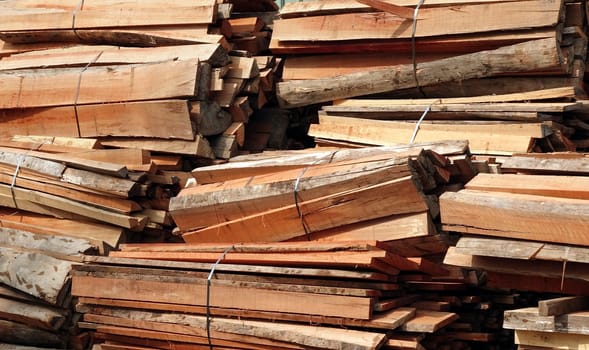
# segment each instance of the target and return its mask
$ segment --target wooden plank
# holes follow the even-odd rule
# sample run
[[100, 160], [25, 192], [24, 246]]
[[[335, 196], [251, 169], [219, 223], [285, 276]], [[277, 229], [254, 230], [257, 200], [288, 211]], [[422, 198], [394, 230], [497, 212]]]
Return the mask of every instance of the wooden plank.
[[539, 315], [544, 316], [556, 316], [573, 312], [578, 311], [589, 309], [589, 299], [585, 297], [578, 296], [576, 297], [564, 297], [545, 300], [540, 300], [538, 303], [538, 307]]
[[125, 148], [140, 149], [171, 154], [175, 154], [195, 156], [214, 160], [215, 156], [207, 139], [197, 134], [194, 141], [176, 140], [168, 140], [148, 138], [144, 139], [130, 138], [109, 138], [101, 139], [101, 144], [105, 146], [121, 148]]
[[[216, 271], [231, 273], [244, 273], [266, 275], [291, 275], [297, 277], [303, 277], [324, 278], [328, 277], [353, 280], [384, 281], [389, 281], [391, 277], [381, 273], [370, 271], [356, 271], [338, 270], [323, 268], [295, 267], [288, 267], [257, 265], [223, 263], [217, 266]], [[147, 259], [131, 258], [101, 257], [99, 256], [86, 256], [84, 261], [88, 263], [94, 263], [118, 266], [122, 265], [144, 267], [148, 266], [152, 267], [183, 270], [188, 269], [195, 270], [210, 271], [210, 263], [185, 262]]]
[[[528, 261], [476, 256], [465, 254], [459, 254], [450, 246], [443, 262], [450, 265], [487, 270], [510, 274], [516, 274], [554, 278], [562, 278], [563, 272], [563, 264], [558, 262], [538, 261]], [[573, 263], [567, 263], [565, 273], [566, 277], [573, 278], [585, 281], [589, 281], [589, 276], [584, 269], [583, 264]]]
[[[232, 339], [237, 340], [238, 338], [227, 336], [231, 334], [245, 336], [246, 340], [252, 337], [295, 344], [305, 347], [321, 347], [332, 349], [343, 346], [352, 346], [359, 349], [373, 349], [384, 342], [385, 335], [380, 333], [373, 333], [356, 330], [350, 330], [328, 327], [321, 327], [310, 325], [301, 325], [244, 320], [235, 320], [215, 317], [210, 323], [211, 336], [220, 339]], [[113, 310], [112, 316], [86, 315], [89, 322], [97, 322], [115, 325], [148, 329], [161, 331], [173, 333], [187, 334], [188, 329], [193, 331], [192, 335], [207, 336], [207, 321], [205, 317], [199, 316], [165, 313], [118, 310]], [[189, 326], [180, 331], [180, 327], [175, 325]], [[250, 342], [254, 343], [256, 338], [251, 338]]]
[[146, 222], [146, 218], [142, 218], [134, 217], [98, 208], [82, 203], [65, 198], [39, 192], [18, 188], [10, 188], [10, 186], [0, 185], [0, 194], [7, 199], [5, 203], [1, 203], [5, 206], [16, 208], [20, 208], [19, 202], [26, 201], [68, 212], [85, 217], [86, 218], [108, 223], [118, 226], [130, 229], [142, 229]]
[[[437, 232], [428, 212], [423, 213], [400, 215], [395, 215], [383, 218], [371, 220], [360, 223], [355, 223], [331, 229], [321, 231], [309, 234], [309, 238], [314, 241], [341, 241], [365, 239], [369, 238], [380, 241], [388, 241], [433, 235]], [[302, 241], [308, 237], [300, 237]]]
[[587, 157], [562, 158], [557, 155], [548, 156], [548, 158], [536, 156], [527, 157], [518, 155], [512, 158], [508, 158], [502, 163], [501, 168], [507, 171], [515, 171], [538, 172], [556, 174], [565, 174], [584, 175], [589, 174], [589, 158]]
[[[486, 154], [528, 152], [532, 138], [541, 138], [547, 136], [550, 132], [541, 123], [512, 124], [508, 123], [486, 122], [445, 123], [425, 122], [420, 124], [415, 140], [417, 142], [431, 142], [449, 139], [459, 139], [468, 134], [471, 150], [475, 153]], [[312, 124], [309, 131], [310, 135], [317, 137], [349, 141], [371, 145], [392, 146], [410, 142], [415, 131], [417, 123], [409, 122], [384, 121], [320, 115], [319, 124]]]
[[[523, 10], [519, 3], [514, 2], [481, 4], [470, 4], [458, 5], [451, 10], [447, 7], [429, 8], [420, 9], [416, 37], [436, 36], [528, 28], [556, 26], [561, 5], [558, 1], [543, 2], [539, 1], [527, 1], [528, 6], [533, 6], [534, 10]], [[328, 16], [306, 17], [279, 20], [274, 23], [273, 36], [281, 41], [321, 41], [367, 39], [411, 38], [412, 31], [411, 22], [394, 14], [376, 12], [356, 14], [337, 14]], [[492, 16], [495, 21], [478, 21], [485, 16]], [[452, 27], [443, 26], [442, 22], [447, 20], [453, 23]], [[414, 14], [409, 14], [412, 20]]]
[[0, 245], [31, 250], [37, 250], [42, 251], [46, 254], [58, 258], [81, 256], [83, 254], [90, 253], [98, 248], [88, 241], [82, 239], [68, 238], [60, 236], [41, 235], [19, 230], [4, 227], [0, 227]]
[[173, 60], [186, 60], [197, 59], [201, 62], [226, 62], [227, 58], [223, 59], [225, 53], [219, 44], [203, 44], [199, 45], [179, 45], [171, 47], [162, 47], [144, 48], [89, 45], [81, 45], [43, 50], [38, 50], [9, 56], [0, 60], [0, 70], [11, 70], [33, 68], [47, 68], [79, 66], [83, 67], [92, 62], [96, 65], [110, 65], [135, 64]]
[[416, 316], [401, 327], [401, 330], [409, 332], [418, 332], [433, 333], [441, 328], [445, 327], [459, 318], [458, 314], [447, 312], [442, 312], [422, 310], [416, 310]]
[[[72, 263], [50, 257], [42, 254], [21, 252], [8, 248], [0, 247], [2, 254], [0, 257], [0, 264], [1, 270], [5, 272], [0, 276], [0, 281], [9, 286], [39, 298], [53, 305], [60, 305], [64, 300], [68, 285], [69, 275], [72, 265]], [[51, 274], [46, 273], [48, 268], [53, 270]]]
[[515, 343], [517, 344], [537, 346], [548, 347], [560, 349], [585, 349], [589, 348], [589, 336], [585, 335], [581, 335], [561, 333], [551, 333], [531, 331], [521, 330], [515, 330]]
[[[206, 3], [202, 1], [190, 6], [188, 2], [176, 3], [171, 6], [162, 6], [162, 1], [151, 1], [151, 6], [143, 4], [139, 7], [134, 7], [135, 2], [127, 1], [117, 4], [111, 2], [111, 7], [82, 7], [73, 17], [71, 10], [44, 8], [29, 9], [20, 7], [4, 9], [1, 18], [2, 25], [0, 29], [4, 31], [57, 29], [71, 29], [111, 27], [127, 27], [151, 25], [190, 24], [208, 24], [213, 22], [216, 14], [215, 0], [210, 0]], [[153, 6], [157, 3], [162, 7]]]
[[[267, 241], [280, 241], [303, 235], [307, 232], [314, 232], [351, 223], [395, 214], [414, 213], [427, 210], [427, 206], [424, 201], [422, 196], [416, 189], [412, 177], [407, 177], [362, 189], [349, 191], [345, 193], [330, 195], [288, 206], [252, 215], [223, 224], [208, 227], [204, 229], [184, 234], [183, 238], [188, 242]], [[331, 205], [336, 198], [342, 199], [347, 198], [351, 201], [346, 201], [335, 207]], [[373, 208], [371, 204], [386, 196], [387, 202], [380, 202], [378, 208]], [[301, 221], [301, 215], [304, 219], [305, 227]]]
[[[15, 73], [7, 72], [0, 72], [1, 81], [0, 90], [0, 108], [9, 108], [42, 107], [65, 105], [160, 99], [193, 96], [197, 93], [198, 60], [189, 60], [187, 61], [171, 61], [148, 64], [99, 67], [50, 69], [44, 70], [44, 74], [39, 74], [33, 70], [21, 70]], [[167, 81], [165, 85], [157, 83], [163, 79]], [[61, 82], [58, 90], [55, 86], [56, 81]]]
[[[544, 39], [500, 48], [496, 50], [484, 51], [430, 62], [419, 65], [416, 80], [413, 70], [413, 65], [402, 65], [393, 70], [378, 70], [346, 75], [331, 79], [320, 79], [309, 81], [294, 81], [277, 84], [277, 96], [282, 107], [295, 107], [346, 98], [383, 92], [415, 87], [417, 79], [420, 85], [426, 86], [435, 83], [456, 81], [456, 73], [460, 73], [460, 80], [492, 76], [503, 73], [531, 70], [554, 66], [559, 62], [558, 49], [553, 39]], [[528, 52], [527, 56], [522, 56], [517, 52]], [[517, 62], [510, 62], [514, 57], [518, 57]], [[324, 89], [328, 85], [330, 89]]]
[[567, 111], [577, 110], [582, 108], [582, 104], [574, 102], [536, 102], [532, 103], [528, 102], [501, 102], [487, 103], [483, 102], [477, 103], [456, 103], [446, 104], [438, 102], [421, 104], [414, 100], [412, 103], [406, 104], [397, 103], [393, 105], [385, 105], [377, 106], [374, 102], [363, 106], [346, 106], [339, 105], [322, 107], [325, 112], [349, 113], [378, 112], [386, 113], [403, 112], [423, 112], [429, 107], [431, 112], [471, 112], [475, 113], [494, 112], [530, 112], [561, 113]]
[[503, 327], [506, 329], [531, 330], [545, 332], [554, 332], [557, 330], [555, 316], [541, 316], [537, 307], [526, 308], [513, 310], [506, 310], [504, 313], [504, 320]]
[[[305, 16], [312, 16], [351, 12], [364, 12], [373, 11], [371, 7], [354, 0], [321, 0], [323, 1], [301, 2], [290, 2], [285, 4], [280, 11], [281, 17], [286, 18]], [[437, 6], [452, 5], [468, 3], [488, 3], [497, 2], [497, 0], [431, 0], [421, 6], [425, 8], [431, 6]], [[398, 6], [411, 7], [415, 7], [419, 1], [411, 0], [397, 0], [393, 3]]]
[[[206, 301], [206, 288], [203, 288], [205, 280], [202, 285], [121, 279], [113, 278], [99, 278], [80, 276], [73, 276], [72, 294], [76, 296], [108, 298], [194, 305], [210, 305], [214, 307], [231, 307], [265, 311], [289, 312], [366, 319], [370, 319], [372, 302], [371, 298], [325, 295], [246, 288], [211, 285], [210, 294], [210, 303]], [[112, 287], [107, 290], [101, 290], [98, 286], [107, 283]]]
[[398, 105], [421, 104], [464, 104], [487, 103], [500, 103], [520, 101], [530, 101], [550, 99], [569, 98], [573, 98], [575, 95], [574, 87], [565, 87], [528, 91], [523, 91], [509, 94], [489, 95], [466, 97], [444, 98], [440, 98], [404, 99], [350, 99], [334, 101], [334, 106], [347, 106], [351, 107], [366, 106], [373, 107]]
[[484, 237], [472, 237], [461, 237], [456, 246], [457, 252], [464, 254], [469, 254], [494, 257], [502, 257], [514, 259], [533, 260], [566, 261], [584, 263], [589, 263], [587, 248], [567, 245], [552, 244], [541, 242], [511, 240], [507, 239]]
[[589, 199], [589, 178], [578, 176], [535, 175], [505, 174], [479, 174], [464, 187], [471, 190], [516, 193], [565, 198], [584, 199]]
[[5, 210], [0, 211], [0, 224], [4, 227], [18, 229], [38, 234], [63, 236], [90, 240], [93, 244], [99, 247], [101, 253], [104, 253], [104, 243], [111, 247], [117, 247], [123, 235], [122, 229], [107, 225], [86, 221], [74, 221], [33, 214], [20, 211], [11, 210]]
[[[473, 233], [498, 237], [521, 239], [533, 239], [545, 242], [584, 245], [589, 244], [582, 238], [582, 232], [587, 232], [588, 227], [585, 218], [589, 217], [586, 211], [587, 205], [586, 200], [566, 199], [538, 196], [464, 190], [457, 193], [447, 192], [440, 197], [442, 223], [448, 229], [468, 233]], [[560, 234], [554, 235], [556, 229]]]

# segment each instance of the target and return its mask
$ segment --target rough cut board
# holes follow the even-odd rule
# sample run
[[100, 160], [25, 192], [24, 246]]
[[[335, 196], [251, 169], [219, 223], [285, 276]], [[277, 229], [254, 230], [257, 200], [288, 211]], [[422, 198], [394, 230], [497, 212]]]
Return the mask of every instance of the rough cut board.
[[589, 335], [583, 335], [560, 333], [553, 333], [532, 331], [520, 330], [515, 330], [515, 344], [527, 345], [560, 349], [568, 349], [585, 350], [589, 349]]
[[[414, 308], [401, 307], [390, 311], [373, 315], [372, 320], [347, 319], [345, 318], [298, 314], [255, 311], [247, 310], [226, 309], [211, 307], [210, 310], [211, 315], [217, 316], [235, 317], [244, 319], [248, 318], [268, 320], [278, 320], [298, 322], [302, 323], [335, 325], [339, 326], [360, 327], [371, 329], [383, 329], [388, 330], [397, 328], [404, 323], [414, 317], [415, 312]], [[175, 312], [198, 314], [206, 314], [206, 307], [175, 304], [157, 303], [130, 301], [110, 299], [101, 299], [81, 297], [76, 307], [76, 311], [85, 313], [94, 312], [102, 306], [111, 307], [131, 308], [156, 311]]]
[[[517, 2], [457, 5], [450, 7], [426, 8], [420, 10], [417, 24], [416, 37], [436, 36], [528, 28], [555, 26], [558, 22], [561, 5], [561, 1], [554, 0], [548, 1], [532, 1], [526, 1], [525, 7]], [[320, 41], [366, 39], [410, 38], [412, 34], [412, 19], [404, 19], [392, 14], [381, 12], [363, 13], [341, 14], [326, 16], [293, 18], [275, 21], [274, 26], [273, 37], [281, 41]], [[493, 20], [481, 21], [480, 18], [492, 18]]]
[[139, 48], [131, 47], [80, 45], [55, 49], [39, 50], [8, 56], [0, 60], [0, 70], [8, 70], [40, 68], [44, 69], [57, 67], [76, 66], [83, 67], [92, 62], [93, 65], [100, 65], [135, 64], [173, 60], [190, 60], [197, 59], [201, 62], [208, 62], [214, 64], [226, 64], [229, 60], [223, 48], [218, 44], [203, 44], [201, 45], [182, 45], [167, 47]]
[[139, 149], [172, 154], [176, 154], [194, 156], [211, 159], [215, 159], [212, 149], [207, 139], [197, 134], [194, 141], [157, 139], [151, 138], [139, 139], [130, 137], [120, 138], [105, 138], [100, 141], [103, 146], [123, 148]]
[[460, 238], [456, 246], [457, 252], [464, 254], [470, 254], [482, 256], [511, 258], [510, 259], [532, 260], [567, 261], [572, 262], [589, 263], [589, 248], [566, 245], [549, 244], [543, 242], [512, 240], [508, 239], [485, 237], [469, 236], [465, 236]]
[[[217, 286], [213, 282], [210, 292], [210, 306], [219, 307], [241, 308], [264, 311], [288, 312], [367, 319], [371, 318], [372, 300], [368, 298], [313, 294], [224, 286]], [[98, 278], [82, 276], [74, 276], [72, 284], [72, 295], [77, 296], [160, 302], [207, 306], [206, 296], [205, 279], [202, 285], [135, 280], [112, 278]], [[104, 289], [99, 287], [108, 284], [112, 288]]]
[[[327, 15], [331, 14], [353, 12], [372, 12], [375, 10], [369, 6], [353, 0], [323, 0], [321, 1], [293, 2], [289, 2], [284, 5], [280, 11], [281, 17], [286, 18], [305, 16]], [[452, 5], [468, 3], [471, 4], [500, 2], [496, 0], [430, 0], [423, 3], [422, 7], [426, 8], [431, 6]], [[394, 5], [411, 8], [416, 6], [420, 2], [415, 0], [395, 0]], [[507, 0], [511, 2], [516, 0]]]
[[511, 274], [516, 274], [554, 278], [562, 278], [564, 269], [566, 277], [585, 281], [589, 281], [589, 275], [584, 264], [574, 263], [568, 263], [563, 267], [563, 262], [541, 261], [529, 261], [490, 257], [484, 257], [467, 254], [460, 254], [451, 246], [447, 252], [444, 261], [445, 264], [469, 268], [472, 268]]
[[[12, 72], [0, 72], [0, 108], [46, 107], [51, 106], [157, 99], [194, 96], [198, 89], [198, 60], [190, 61], [171, 61], [160, 63], [106, 67], [47, 69], [41, 74], [36, 71], [23, 70]], [[167, 81], [163, 86], [161, 81]]]
[[[451, 139], [462, 139], [466, 134], [469, 138], [470, 149], [474, 153], [490, 154], [499, 153], [527, 152], [532, 138], [541, 138], [546, 136], [550, 133], [545, 126], [540, 123], [518, 124], [485, 122], [475, 123], [438, 123], [424, 122], [420, 126], [415, 138], [415, 142], [430, 142]], [[309, 135], [322, 138], [341, 140], [373, 145], [392, 146], [410, 142], [416, 128], [416, 123], [406, 122], [385, 121], [320, 115], [319, 124], [312, 124], [309, 131]]]
[[[447, 230], [481, 235], [520, 239], [532, 239], [545, 242], [571, 244], [588, 246], [589, 242], [586, 236], [589, 229], [589, 206], [587, 200], [567, 199], [550, 197], [479, 191], [464, 190], [456, 193], [447, 192], [440, 197], [442, 223]], [[555, 236], [554, 232], [560, 233]]]
[[489, 174], [481, 173], [471, 180], [465, 186], [466, 189], [482, 191], [503, 192], [536, 195], [554, 197], [589, 200], [589, 177], [573, 176], [539, 175], [499, 174]]
[[584, 175], [589, 174], [589, 158], [580, 154], [576, 154], [572, 157], [568, 154], [552, 154], [545, 156], [538, 155], [520, 156], [513, 156], [515, 157], [505, 159], [501, 166], [502, 169], [508, 171], [548, 173], [555, 174], [573, 174]]
[[[334, 106], [347, 107], [359, 107], [363, 106], [372, 107], [384, 107], [402, 105], [416, 105], [459, 104], [494, 103], [533, 101], [540, 100], [566, 98], [573, 98], [575, 95], [575, 87], [565, 87], [528, 91], [507, 94], [449, 98], [431, 98], [409, 99], [349, 99], [334, 101]], [[530, 103], [530, 106], [534, 106], [535, 104]]]
[[202, 0], [198, 2], [182, 1], [171, 3], [154, 0], [147, 0], [138, 7], [136, 1], [108, 2], [111, 4], [103, 4], [98, 8], [89, 4], [88, 8], [85, 3], [80, 9], [75, 5], [69, 9], [49, 8], [21, 8], [17, 2], [14, 8], [3, 8], [0, 17], [0, 31], [6, 32], [11, 31], [57, 29], [73, 29], [112, 27], [132, 27], [150, 25], [207, 24], [214, 22], [216, 14], [216, 0]]
[[107, 136], [128, 137], [149, 137], [156, 138], [193, 140], [194, 138], [187, 101], [179, 100], [164, 100], [162, 101], [82, 105], [74, 106], [4, 110], [0, 111], [0, 121], [4, 127], [0, 131], [0, 136], [7, 137], [14, 135], [38, 135], [76, 137], [103, 137]]
[[[206, 336], [207, 324], [213, 333], [219, 332], [249, 336], [255, 336], [267, 339], [279, 340], [310, 347], [321, 347], [336, 348], [340, 346], [352, 346], [356, 349], [373, 349], [384, 342], [384, 334], [334, 328], [330, 327], [320, 327], [313, 325], [298, 325], [292, 324], [270, 323], [263, 321], [238, 320], [216, 317], [208, 323], [206, 317], [202, 316], [152, 312], [118, 309], [102, 310], [105, 317], [101, 318], [91, 314], [88, 322], [108, 321], [108, 317], [112, 321], [127, 322], [136, 321], [136, 326], [150, 327], [146, 322], [158, 323], [165, 329], [152, 329], [184, 334]], [[189, 326], [196, 334], [186, 333], [188, 327], [182, 329], [178, 326]], [[134, 326], [130, 324], [118, 324], [124, 326]], [[176, 324], [175, 332], [172, 330]]]

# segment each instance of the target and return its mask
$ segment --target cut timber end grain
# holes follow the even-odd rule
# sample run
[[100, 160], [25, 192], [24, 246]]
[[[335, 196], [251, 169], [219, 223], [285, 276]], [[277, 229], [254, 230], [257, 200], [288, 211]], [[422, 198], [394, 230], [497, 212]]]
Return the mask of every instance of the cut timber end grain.
[[[487, 77], [503, 73], [534, 70], [554, 66], [560, 62], [559, 48], [555, 39], [543, 39], [504, 47], [495, 50], [485, 51], [425, 63], [418, 66], [417, 79], [422, 86], [469, 79]], [[280, 83], [277, 87], [277, 96], [282, 107], [288, 108], [308, 105], [346, 98], [416, 87], [413, 65], [399, 65], [393, 70], [378, 70], [340, 76], [332, 79], [320, 79], [308, 81], [295, 81]]]

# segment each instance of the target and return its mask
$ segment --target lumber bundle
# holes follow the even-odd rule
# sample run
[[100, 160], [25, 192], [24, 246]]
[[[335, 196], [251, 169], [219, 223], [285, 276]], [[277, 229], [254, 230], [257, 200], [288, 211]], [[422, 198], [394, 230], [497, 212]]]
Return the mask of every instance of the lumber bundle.
[[[366, 241], [336, 243], [295, 242], [263, 244], [259, 243], [226, 245], [220, 244], [179, 245], [161, 244], [123, 245], [120, 252], [112, 252], [110, 257], [88, 257], [86, 265], [77, 266], [73, 279], [73, 292], [79, 299], [76, 309], [84, 314], [80, 327], [95, 330], [95, 337], [107, 344], [118, 342], [130, 346], [146, 345], [142, 338], [154, 343], [164, 340], [175, 346], [208, 345], [250, 349], [257, 348], [380, 349], [386, 349], [396, 328], [401, 333], [430, 334], [454, 322], [458, 317], [452, 312], [418, 309], [407, 306], [420, 298], [418, 294], [407, 294], [402, 285], [395, 282], [399, 271], [421, 271], [426, 274], [443, 274], [444, 269], [395, 254], [387, 244]], [[106, 283], [109, 289], [97, 288]], [[222, 263], [214, 264], [220, 257]]]
[[[170, 201], [170, 211], [177, 226], [177, 232], [187, 242], [274, 242], [292, 239], [331, 239], [358, 240], [370, 233], [374, 239], [385, 241], [396, 239], [397, 233], [406, 238], [436, 233], [430, 221], [438, 216], [437, 191], [453, 182], [458, 183], [473, 176], [473, 169], [468, 167], [468, 146], [454, 143], [432, 143], [425, 145], [407, 145], [396, 148], [374, 148], [314, 154], [307, 152], [284, 159], [279, 157], [274, 165], [271, 160], [237, 162], [240, 178], [228, 179], [226, 174], [235, 169], [231, 162], [223, 166], [197, 168], [194, 172], [199, 184], [184, 189]], [[431, 149], [447, 152], [456, 158], [455, 162]]]
[[[247, 149], [262, 150], [268, 147], [280, 148], [286, 145], [289, 115], [285, 114], [281, 124], [282, 131], [268, 130], [266, 113], [261, 109], [273, 99], [274, 77], [281, 62], [268, 54], [271, 21], [277, 8], [273, 1], [243, 3], [221, 2], [212, 0], [182, 1], [169, 6], [159, 0], [143, 2], [123, 1], [78, 3], [35, 0], [27, 1], [10, 0], [2, 3], [0, 71], [2, 84], [0, 95], [0, 137], [5, 138], [16, 135], [55, 136], [86, 138], [100, 138], [103, 147], [142, 150], [185, 157], [190, 162], [212, 162], [215, 158], [228, 159]], [[261, 117], [249, 127], [250, 138], [246, 139], [246, 126], [254, 111], [260, 111]]]
[[275, 24], [271, 48], [273, 53], [286, 55], [281, 82], [277, 86], [277, 96], [281, 106], [287, 108], [320, 105], [318, 118], [310, 127], [309, 133], [319, 145], [343, 145], [354, 147], [446, 140], [468, 135], [473, 154], [510, 155], [514, 153], [570, 151], [586, 149], [587, 132], [584, 102], [584, 76], [587, 45], [585, 3], [559, 1], [438, 1], [419, 4], [415, 1], [390, 2], [384, 1], [338, 1], [325, 0], [286, 4]]

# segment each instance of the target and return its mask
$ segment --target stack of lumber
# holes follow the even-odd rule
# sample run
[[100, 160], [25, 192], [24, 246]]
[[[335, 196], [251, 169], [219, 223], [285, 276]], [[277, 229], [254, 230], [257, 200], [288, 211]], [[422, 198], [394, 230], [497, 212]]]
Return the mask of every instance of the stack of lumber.
[[[65, 2], [38, 0], [10, 0], [2, 3], [0, 34], [0, 80], [0, 136], [4, 138], [16, 135], [62, 136], [84, 138], [100, 138], [104, 147], [142, 150], [200, 160], [225, 159], [235, 155], [245, 144], [245, 125], [254, 111], [262, 108], [272, 98], [276, 71], [280, 63], [267, 53], [270, 30], [260, 17], [265, 13], [271, 14], [278, 9], [273, 1], [234, 2], [220, 3], [215, 0], [182, 1], [169, 4], [161, 0]], [[247, 44], [251, 37], [265, 39], [268, 43]]]
[[523, 152], [573, 151], [587, 144], [585, 105], [575, 99], [586, 97], [583, 86], [587, 47], [585, 2], [543, 1], [427, 1], [415, 9], [417, 1], [390, 2], [377, 0], [355, 1], [324, 0], [289, 3], [281, 11], [282, 19], [275, 21], [271, 48], [273, 53], [286, 55], [281, 84], [277, 85], [277, 97], [282, 107], [291, 108], [334, 102], [320, 109], [317, 124], [312, 124], [309, 133], [322, 145], [343, 144], [356, 147], [367, 145], [393, 145], [417, 140], [423, 142], [458, 138], [468, 135], [473, 153], [502, 155]]
[[[574, 101], [574, 87], [566, 87], [510, 94], [455, 98], [423, 99], [351, 99], [336, 101], [330, 106], [324, 106], [319, 112], [319, 124], [312, 124], [309, 133], [314, 136], [319, 144], [328, 145], [337, 142], [357, 147], [364, 144], [375, 145], [391, 145], [412, 140], [419, 142], [434, 141], [444, 139], [457, 139], [467, 134], [470, 142], [471, 150], [474, 154], [509, 155], [516, 153], [538, 152], [575, 151], [587, 138], [582, 126], [584, 122], [581, 115], [586, 109], [586, 104], [580, 101]], [[578, 145], [571, 141], [572, 137], [577, 139]], [[421, 116], [425, 116], [425, 120], [417, 122]]]
[[[585, 1], [570, 2], [561, 0], [541, 1], [465, 1], [445, 0], [424, 2], [415, 12], [417, 1], [386, 2], [377, 0], [356, 1], [346, 0], [342, 1], [324, 0], [287, 4], [281, 11], [281, 20], [275, 21], [271, 48], [274, 54], [302, 55], [286, 60], [283, 76], [287, 81], [279, 85], [278, 93], [285, 105], [297, 106], [305, 103], [304, 96], [313, 102], [323, 102], [348, 97], [420, 87], [429, 95], [432, 85], [439, 87], [438, 92], [444, 97], [453, 96], [450, 83], [476, 78], [477, 91], [455, 89], [460, 96], [469, 93], [477, 95], [535, 90], [544, 87], [582, 86], [586, 45]], [[513, 74], [522, 71], [531, 71], [517, 86], [505, 87], [508, 83], [500, 81], [477, 80], [489, 76]], [[562, 47], [562, 60], [541, 62], [549, 47], [555, 44]], [[531, 52], [522, 51], [516, 57], [500, 48], [520, 43]], [[366, 84], [375, 71], [380, 72], [380, 81]], [[330, 82], [340, 84], [332, 90], [320, 89]], [[498, 49], [507, 55], [493, 58], [491, 52]], [[340, 75], [364, 79], [356, 82], [344, 80]], [[356, 87], [347, 91], [348, 96], [334, 96], [346, 92], [346, 87]], [[439, 67], [446, 67], [447, 72], [435, 71]], [[415, 77], [413, 63], [417, 64], [417, 73]], [[549, 46], [530, 44], [535, 41]], [[477, 61], [468, 57], [482, 59]]]
[[538, 306], [506, 311], [504, 327], [515, 330], [515, 343], [519, 345], [518, 350], [535, 349], [539, 350], [548, 349], [578, 349], [586, 347], [589, 341], [587, 326], [589, 314], [589, 300], [585, 297], [564, 297], [542, 300], [538, 302]]
[[86, 264], [75, 267], [72, 292], [78, 298], [77, 311], [84, 313], [80, 327], [95, 330], [94, 338], [105, 342], [99, 349], [123, 349], [130, 345], [166, 349], [212, 344], [216, 347], [252, 349], [344, 349], [395, 349], [395, 342], [388, 339], [393, 330], [421, 333], [433, 332], [456, 320], [457, 316], [452, 312], [420, 310], [407, 305], [419, 299], [419, 295], [408, 295], [395, 279], [401, 270], [441, 275], [445, 272], [442, 267], [398, 255], [385, 243], [360, 241], [356, 242], [309, 242], [228, 244], [157, 244], [123, 245], [120, 252], [112, 252], [109, 257], [87, 257]]
[[198, 184], [183, 189], [170, 202], [170, 212], [177, 226], [176, 234], [181, 234], [184, 241], [191, 243], [212, 242], [276, 242], [294, 239], [329, 240], [355, 240], [368, 238], [384, 241], [429, 235], [438, 232], [432, 222], [439, 214], [437, 194], [446, 186], [463, 182], [473, 176], [475, 171], [468, 157], [468, 146], [466, 142], [441, 142], [393, 147], [308, 152], [291, 152], [289, 156], [253, 160], [257, 157], [249, 157], [249, 161], [233, 162], [217, 166], [195, 168], [193, 172]]
[[[448, 264], [487, 271], [487, 285], [496, 288], [509, 288], [527, 291], [586, 294], [588, 277], [585, 272], [586, 268], [587, 240], [586, 233], [589, 228], [589, 204], [587, 195], [588, 179], [586, 175], [574, 175], [480, 174], [465, 186], [465, 190], [444, 193], [440, 198], [442, 224], [445, 230], [463, 233], [456, 246], [448, 250], [444, 262]], [[523, 157], [528, 161], [536, 159], [539, 166], [546, 160], [550, 164], [551, 158], [543, 157]], [[563, 165], [570, 161], [584, 160], [583, 158], [561, 159]]]
[[36, 233], [4, 227], [4, 220], [0, 232], [0, 342], [11, 342], [7, 349], [17, 349], [16, 344], [35, 346], [75, 349], [84, 349], [89, 343], [88, 335], [77, 332], [76, 316], [72, 311], [72, 298], [70, 292], [72, 267], [81, 262], [86, 254], [97, 254], [100, 247], [89, 240], [65, 235]]

